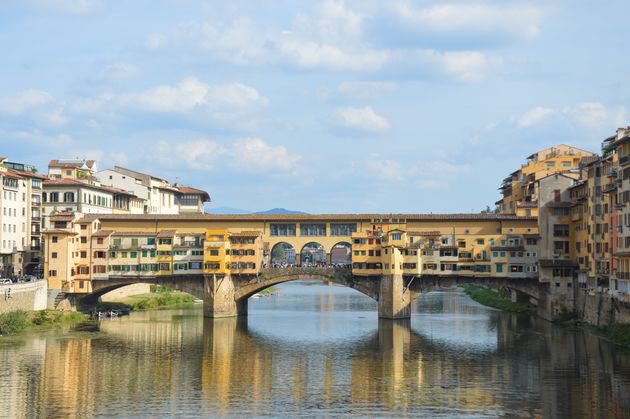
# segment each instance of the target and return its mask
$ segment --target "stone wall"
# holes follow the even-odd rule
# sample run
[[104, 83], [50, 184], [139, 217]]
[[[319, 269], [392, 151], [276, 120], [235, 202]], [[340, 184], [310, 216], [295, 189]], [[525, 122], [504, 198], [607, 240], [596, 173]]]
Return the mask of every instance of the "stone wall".
[[630, 323], [630, 302], [619, 299], [607, 294], [579, 290], [576, 300], [576, 311], [581, 320], [595, 326], [603, 326], [615, 323]]
[[101, 298], [102, 301], [117, 301], [131, 296], [150, 293], [151, 285], [152, 284], [141, 283], [125, 286], [105, 294]]
[[46, 309], [47, 305], [47, 280], [41, 280], [35, 282], [22, 284], [0, 285], [0, 314], [18, 310], [30, 311]]

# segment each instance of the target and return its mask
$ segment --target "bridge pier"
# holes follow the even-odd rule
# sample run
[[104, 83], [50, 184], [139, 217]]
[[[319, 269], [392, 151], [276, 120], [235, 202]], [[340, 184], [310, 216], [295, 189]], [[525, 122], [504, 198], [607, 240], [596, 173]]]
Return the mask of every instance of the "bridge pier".
[[402, 274], [394, 274], [390, 275], [383, 275], [380, 284], [378, 304], [378, 312], [379, 318], [386, 319], [406, 319], [411, 317], [411, 291], [405, 288]]
[[231, 276], [227, 275], [221, 277], [206, 275], [204, 278], [204, 317], [213, 318], [233, 317], [247, 314], [247, 298], [236, 300], [236, 286]]

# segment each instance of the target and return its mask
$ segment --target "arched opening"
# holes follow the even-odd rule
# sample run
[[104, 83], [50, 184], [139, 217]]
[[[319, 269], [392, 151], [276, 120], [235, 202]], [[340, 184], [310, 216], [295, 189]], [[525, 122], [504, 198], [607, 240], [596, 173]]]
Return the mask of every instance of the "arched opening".
[[280, 242], [275, 245], [272, 249], [271, 254], [271, 261], [272, 267], [282, 267], [291, 266], [295, 265], [296, 261], [296, 253], [295, 249], [291, 244], [284, 242]]
[[352, 245], [347, 242], [342, 242], [335, 244], [331, 250], [331, 259], [330, 263], [334, 266], [344, 267], [345, 266], [351, 266], [352, 262]]
[[300, 259], [301, 266], [327, 266], [327, 257], [325, 249], [322, 245], [316, 242], [307, 243], [301, 250]]

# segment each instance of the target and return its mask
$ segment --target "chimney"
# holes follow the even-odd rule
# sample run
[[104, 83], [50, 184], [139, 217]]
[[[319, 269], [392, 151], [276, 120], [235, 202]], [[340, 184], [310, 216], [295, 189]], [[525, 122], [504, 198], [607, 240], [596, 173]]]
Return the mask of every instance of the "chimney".
[[628, 131], [630, 131], [630, 127], [626, 128], [618, 128], [617, 131], [617, 140], [619, 140], [627, 135]]

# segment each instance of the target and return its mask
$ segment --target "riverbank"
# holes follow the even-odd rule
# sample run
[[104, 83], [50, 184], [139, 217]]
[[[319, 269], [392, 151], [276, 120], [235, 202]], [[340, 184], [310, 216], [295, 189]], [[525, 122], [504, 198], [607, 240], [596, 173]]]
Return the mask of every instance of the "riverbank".
[[11, 312], [0, 314], [0, 335], [11, 335], [31, 330], [43, 329], [42, 330], [84, 321], [89, 320], [89, 316], [85, 314], [76, 312], [63, 312], [55, 310], [42, 310], [30, 312], [20, 310]]
[[607, 340], [615, 344], [630, 348], [630, 324], [612, 324], [612, 325], [597, 327], [590, 327], [594, 332], [594, 333]]
[[120, 309], [130, 309], [134, 311], [156, 309], [189, 308], [194, 305], [196, 298], [192, 295], [173, 290], [166, 291], [162, 291], [145, 294], [141, 294], [127, 297], [116, 301], [106, 302], [102, 302], [97, 305], [97, 311], [104, 311]]
[[531, 313], [534, 311], [529, 307], [522, 304], [514, 303], [509, 299], [501, 296], [494, 291], [481, 287], [470, 285], [460, 285], [459, 287], [463, 289], [463, 291], [475, 301], [483, 305], [494, 308], [510, 312], [521, 313]]

